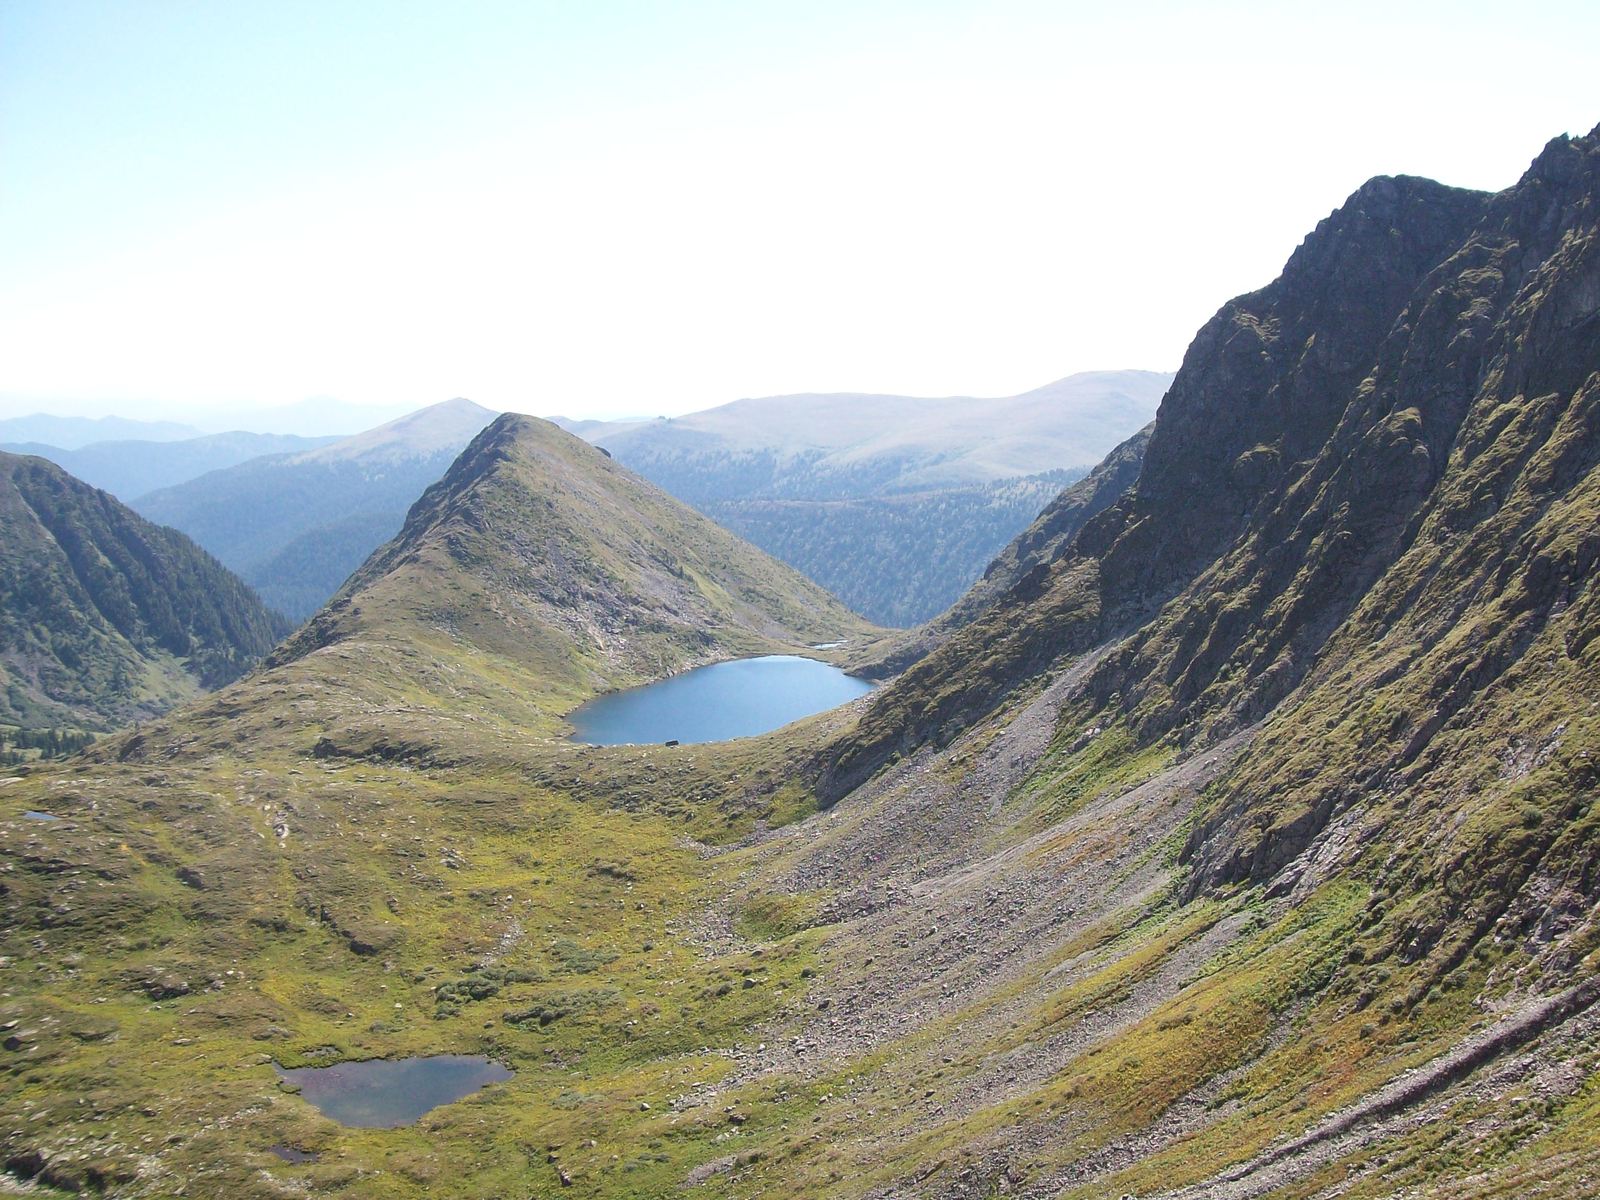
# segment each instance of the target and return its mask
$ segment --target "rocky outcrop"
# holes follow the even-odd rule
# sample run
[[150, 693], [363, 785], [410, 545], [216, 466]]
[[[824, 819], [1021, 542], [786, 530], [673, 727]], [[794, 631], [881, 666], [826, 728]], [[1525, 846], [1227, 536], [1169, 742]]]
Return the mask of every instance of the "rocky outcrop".
[[832, 763], [823, 787], [832, 798], [846, 793], [892, 757], [926, 740], [943, 740], [993, 708], [1005, 694], [1062, 658], [1137, 629], [1216, 560], [1262, 513], [1272, 511], [1334, 428], [1382, 342], [1424, 280], [1463, 240], [1485, 210], [1487, 196], [1404, 177], [1375, 179], [1362, 187], [1305, 240], [1274, 284], [1228, 303], [1200, 330], [1159, 410], [1134, 488], [1084, 523], [1069, 542], [1047, 539], [1008, 570], [1009, 589], [882, 696], [857, 737]]

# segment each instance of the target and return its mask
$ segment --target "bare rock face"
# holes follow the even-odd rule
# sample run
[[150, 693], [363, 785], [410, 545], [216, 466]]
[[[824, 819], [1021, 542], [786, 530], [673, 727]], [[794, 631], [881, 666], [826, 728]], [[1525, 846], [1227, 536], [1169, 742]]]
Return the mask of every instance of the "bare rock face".
[[1405, 177], [1370, 181], [1315, 229], [1270, 286], [1226, 304], [1198, 333], [1149, 433], [1134, 487], [1078, 524], [1068, 542], [1045, 540], [1009, 570], [1010, 592], [976, 615], [966, 631], [908, 674], [908, 690], [959, 674], [962, 687], [942, 689], [940, 701], [899, 719], [880, 704], [884, 721], [867, 729], [862, 744], [846, 749], [828, 783], [835, 795], [849, 790], [895, 753], [972, 721], [1018, 683], [1067, 653], [1085, 650], [1119, 631], [1135, 630], [1227, 548], [1289, 477], [1331, 434], [1379, 346], [1423, 280], [1464, 238], [1483, 212], [1487, 196]]

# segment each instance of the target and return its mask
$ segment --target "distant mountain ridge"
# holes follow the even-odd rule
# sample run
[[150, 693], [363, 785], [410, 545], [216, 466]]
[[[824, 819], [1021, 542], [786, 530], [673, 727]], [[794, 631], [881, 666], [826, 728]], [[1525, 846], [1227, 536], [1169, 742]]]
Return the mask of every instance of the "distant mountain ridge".
[[1015, 396], [990, 399], [966, 397], [919, 398], [876, 394], [800, 394], [741, 400], [685, 416], [641, 422], [557, 421], [695, 504], [731, 499], [842, 499], [992, 482], [1065, 469], [1088, 470], [1117, 444], [1149, 421], [1172, 377], [1170, 373], [1131, 370], [1082, 372]]
[[127, 504], [151, 492], [177, 485], [211, 471], [226, 468], [261, 456], [299, 452], [324, 444], [335, 439], [249, 433], [236, 431], [178, 440], [124, 440], [98, 441], [73, 450], [40, 443], [7, 443], [0, 448], [11, 452], [48, 458], [81, 480], [112, 493]]
[[241, 409], [231, 408], [215, 416], [197, 417], [197, 421], [209, 432], [223, 432], [234, 429], [269, 435], [289, 435], [320, 438], [351, 436], [379, 424], [401, 419], [408, 412], [404, 405], [361, 405], [324, 396], [310, 397], [291, 404], [262, 408]]
[[43, 413], [37, 413], [26, 416], [0, 419], [0, 444], [33, 443], [74, 450], [96, 442], [137, 440], [148, 441], [177, 441], [198, 437], [201, 431], [191, 426], [172, 422], [152, 422], [112, 416], [98, 418], [64, 417]]
[[995, 399], [907, 397], [863, 394], [794, 395], [743, 400], [683, 417], [621, 422], [557, 421], [751, 541], [807, 573], [872, 620], [906, 627], [928, 619], [955, 601], [998, 551], [1062, 489], [1151, 419], [1172, 375], [1147, 371], [1083, 372], [1016, 396]]
[[255, 458], [137, 498], [136, 508], [147, 517], [184, 531], [254, 586], [270, 605], [299, 620], [318, 608], [376, 547], [399, 529], [408, 508], [495, 414], [463, 398], [428, 407], [366, 432], [291, 453]]
[[219, 687], [238, 677], [290, 629], [284, 618], [267, 610], [249, 588], [183, 535], [149, 523], [105, 493], [77, 480], [42, 458], [0, 454], [0, 722], [30, 728], [65, 726], [102, 730], [158, 714], [203, 690]]

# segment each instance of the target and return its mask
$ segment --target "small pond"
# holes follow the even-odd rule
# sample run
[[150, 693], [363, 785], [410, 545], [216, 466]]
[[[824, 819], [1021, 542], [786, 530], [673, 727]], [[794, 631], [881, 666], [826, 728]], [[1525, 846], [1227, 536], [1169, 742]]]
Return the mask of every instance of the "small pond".
[[38, 821], [53, 822], [62, 819], [53, 814], [35, 810], [27, 810], [22, 814], [24, 818]]
[[443, 1055], [393, 1060], [375, 1059], [327, 1066], [287, 1069], [274, 1065], [280, 1078], [299, 1087], [301, 1096], [326, 1115], [348, 1127], [391, 1128], [411, 1124], [431, 1109], [467, 1096], [489, 1084], [509, 1080], [515, 1073], [493, 1060], [477, 1056]]
[[758, 735], [870, 692], [874, 685], [823, 662], [797, 656], [775, 655], [730, 661], [699, 668], [647, 685], [602, 696], [580, 707], [567, 717], [576, 729], [574, 740], [596, 745], [711, 742]]

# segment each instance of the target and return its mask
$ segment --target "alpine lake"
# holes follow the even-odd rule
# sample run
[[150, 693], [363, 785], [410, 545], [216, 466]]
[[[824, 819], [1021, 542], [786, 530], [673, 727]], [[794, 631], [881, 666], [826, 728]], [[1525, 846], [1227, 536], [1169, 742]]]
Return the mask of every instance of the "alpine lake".
[[349, 1127], [392, 1128], [409, 1125], [434, 1108], [461, 1099], [490, 1084], [510, 1080], [514, 1072], [492, 1059], [463, 1055], [438, 1055], [400, 1059], [375, 1059], [343, 1062], [324, 1067], [276, 1068], [281, 1081], [297, 1089], [300, 1095], [325, 1115]]
[[611, 745], [715, 742], [758, 735], [847, 702], [871, 691], [874, 685], [821, 661], [792, 655], [771, 655], [728, 661], [694, 669], [654, 683], [597, 697], [568, 715], [576, 741], [594, 745]]

